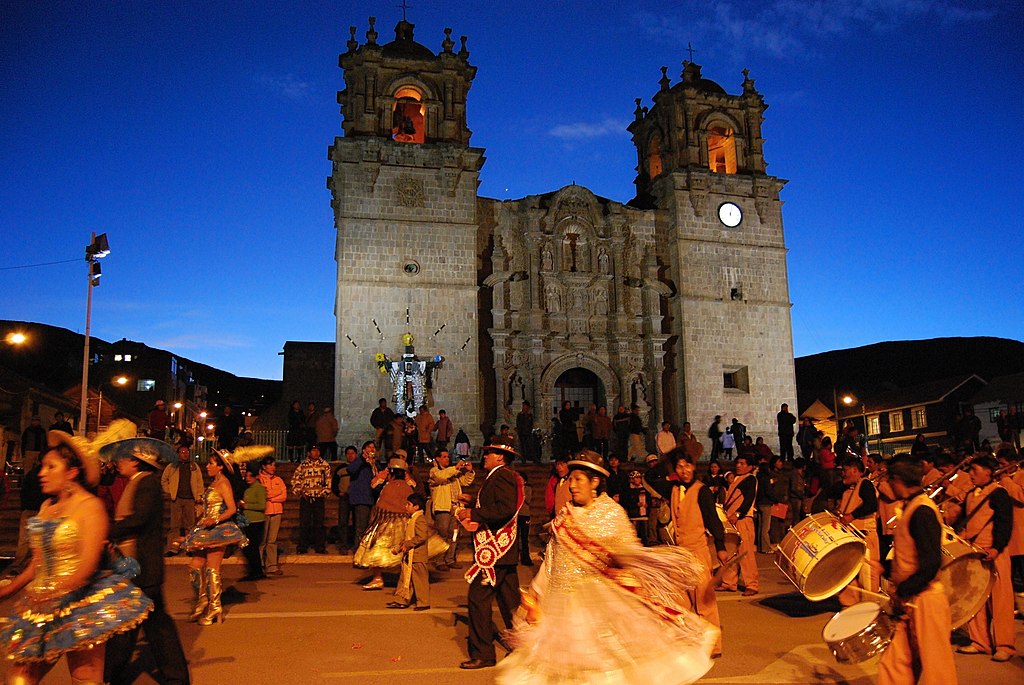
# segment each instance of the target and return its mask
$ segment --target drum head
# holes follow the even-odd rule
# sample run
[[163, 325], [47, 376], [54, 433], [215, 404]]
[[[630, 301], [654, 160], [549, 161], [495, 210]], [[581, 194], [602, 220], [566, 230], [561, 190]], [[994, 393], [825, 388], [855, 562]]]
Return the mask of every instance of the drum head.
[[862, 602], [848, 607], [833, 615], [824, 628], [822, 634], [822, 639], [828, 643], [840, 642], [860, 633], [875, 622], [881, 610], [880, 605], [874, 602]]
[[865, 544], [859, 540], [851, 540], [828, 551], [810, 568], [800, 590], [810, 601], [820, 601], [835, 595], [857, 576], [864, 558]]
[[951, 626], [953, 630], [963, 626], [982, 608], [987, 600], [995, 580], [995, 575], [992, 563], [983, 559], [977, 554], [954, 559], [939, 571], [937, 578], [942, 584], [948, 599], [951, 615]]

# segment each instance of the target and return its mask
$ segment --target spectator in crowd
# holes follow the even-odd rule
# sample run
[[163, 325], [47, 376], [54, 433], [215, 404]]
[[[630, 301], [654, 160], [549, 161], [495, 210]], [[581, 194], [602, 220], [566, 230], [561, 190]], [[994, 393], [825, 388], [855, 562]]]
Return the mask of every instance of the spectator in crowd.
[[148, 435], [152, 438], [165, 440], [167, 436], [166, 434], [169, 422], [169, 418], [166, 409], [164, 400], [158, 399], [155, 403], [148, 416], [149, 430]]
[[316, 430], [316, 422], [319, 416], [316, 410], [316, 404], [309, 401], [304, 417], [305, 446], [308, 455], [309, 449], [317, 443]]
[[606, 405], [601, 405], [594, 416], [592, 430], [593, 449], [599, 453], [604, 457], [608, 458], [613, 424], [611, 419], [608, 415]]
[[583, 437], [581, 446], [587, 449], [593, 449], [593, 426], [594, 418], [597, 413], [597, 404], [591, 403], [586, 412], [582, 414], [581, 419]]
[[650, 496], [644, 486], [643, 475], [640, 470], [633, 468], [628, 475], [628, 486], [620, 492], [619, 501], [636, 530], [637, 535], [642, 542], [647, 540], [647, 523], [649, 510]]
[[337, 435], [339, 428], [339, 424], [333, 412], [333, 407], [325, 407], [321, 415], [317, 418], [315, 426], [316, 438], [319, 449], [322, 456], [327, 462], [332, 462], [337, 460]]
[[420, 493], [412, 493], [407, 498], [405, 509], [409, 516], [404, 538], [393, 551], [403, 556], [402, 565], [402, 574], [396, 594], [399, 600], [387, 603], [388, 608], [406, 608], [415, 603], [414, 611], [422, 611], [430, 608], [429, 573], [427, 567], [429, 556], [427, 546], [429, 531], [427, 520], [424, 514], [425, 500]]
[[923, 433], [919, 433], [914, 437], [916, 438], [912, 444], [910, 454], [915, 457], [922, 458], [926, 455], [930, 455], [931, 449], [927, 444], [925, 437]]
[[28, 533], [26, 526], [29, 519], [37, 514], [47, 497], [43, 493], [39, 478], [41, 464], [37, 461], [22, 477], [19, 495], [20, 499], [20, 517], [18, 531], [18, 539], [15, 557], [7, 571], [8, 575], [15, 576], [23, 570], [31, 559], [31, 552]]
[[205, 491], [201, 467], [191, 459], [190, 449], [181, 446], [177, 450], [177, 461], [169, 464], [164, 468], [160, 481], [164, 495], [170, 499], [170, 528], [167, 541], [166, 554], [170, 556], [177, 553], [186, 533], [194, 527], [196, 500]]
[[770, 538], [771, 512], [772, 506], [777, 503], [774, 485], [777, 478], [770, 468], [767, 457], [757, 461], [756, 477], [757, 485], [756, 502], [758, 531], [757, 542], [757, 552], [766, 554], [772, 551]]
[[377, 449], [374, 441], [366, 441], [362, 446], [361, 453], [348, 467], [348, 474], [350, 479], [349, 490], [349, 503], [352, 508], [353, 520], [353, 547], [357, 547], [366, 532], [375, 500], [372, 482], [378, 473], [376, 461]]
[[648, 545], [658, 545], [662, 540], [660, 533], [662, 528], [672, 520], [669, 505], [672, 483], [668, 478], [670, 465], [667, 459], [661, 459], [655, 454], [648, 454], [646, 458], [647, 470], [644, 475], [644, 485], [651, 497], [648, 515], [648, 523], [646, 540]]
[[526, 462], [538, 463], [540, 459], [540, 455], [535, 448], [533, 436], [534, 424], [534, 416], [531, 405], [528, 401], [524, 401], [521, 406], [521, 410], [516, 417], [516, 431], [518, 439], [519, 449], [523, 457]]
[[1010, 404], [1008, 410], [1007, 421], [1010, 432], [1010, 442], [1018, 452], [1021, 450], [1021, 445], [1020, 436], [1023, 429], [1024, 431], [1024, 417], [1018, 412], [1015, 404]]
[[981, 446], [980, 439], [980, 434], [982, 427], [981, 421], [974, 413], [973, 407], [967, 405], [964, 409], [963, 426], [963, 435], [965, 443], [969, 441], [974, 452], [979, 450]]
[[780, 455], [785, 460], [790, 460], [794, 459], [793, 443], [795, 427], [797, 420], [795, 416], [788, 410], [788, 404], [783, 403], [780, 410], [777, 415], [777, 426], [780, 448]]
[[395, 417], [395, 414], [388, 405], [385, 398], [378, 399], [378, 407], [371, 412], [370, 422], [375, 431], [375, 441], [378, 450], [384, 451], [388, 445], [385, 441], [386, 435]]
[[448, 416], [446, 410], [442, 409], [438, 412], [438, 418], [435, 425], [435, 441], [438, 449], [443, 448], [447, 449], [454, 434], [454, 427], [452, 421]]
[[274, 456], [270, 455], [262, 458], [260, 463], [259, 480], [266, 490], [267, 494], [267, 501], [265, 509], [264, 533], [260, 547], [261, 555], [265, 573], [269, 575], [282, 575], [278, 560], [278, 540], [284, 503], [287, 498], [287, 489], [282, 479], [276, 475], [276, 462]]
[[573, 407], [569, 401], [565, 401], [558, 417], [561, 428], [563, 451], [570, 455], [576, 453], [580, 448], [579, 436], [577, 426], [577, 422], [579, 418], [579, 411]]
[[633, 462], [637, 462], [641, 461], [646, 451], [645, 438], [646, 429], [643, 424], [643, 421], [640, 415], [640, 408], [636, 403], [631, 406], [631, 413], [629, 419], [629, 445], [627, 457], [628, 461]]
[[393, 454], [395, 450], [404, 450], [403, 445], [405, 438], [405, 428], [408, 418], [401, 414], [395, 414], [392, 419], [388, 433], [389, 444], [385, 455]]
[[329, 494], [332, 475], [330, 465], [321, 458], [320, 450], [315, 444], [309, 451], [305, 460], [298, 465], [292, 478], [292, 491], [299, 499], [299, 538], [297, 553], [302, 554], [307, 553], [311, 545], [318, 554], [326, 554], [325, 532], [324, 528], [325, 498]]
[[[461, 427], [456, 434], [455, 439], [454, 448], [455, 454], [457, 459], [469, 459], [470, 455], [470, 443], [467, 435]], [[539, 452], [538, 454], [538, 462], [539, 460]]]
[[305, 450], [305, 417], [299, 401], [296, 400], [292, 402], [288, 415], [288, 429], [286, 435], [286, 451], [288, 462], [299, 463]]
[[655, 441], [658, 455], [662, 457], [672, 451], [676, 446], [676, 439], [670, 422], [666, 421], [661, 424], [661, 430], [657, 433]]
[[23, 432], [21, 438], [22, 468], [23, 473], [29, 472], [38, 461], [41, 453], [46, 450], [46, 430], [42, 427], [40, 415], [33, 415], [30, 420], [30, 424]]
[[801, 420], [801, 424], [796, 436], [796, 440], [800, 448], [802, 457], [806, 460], [811, 458], [814, 447], [815, 440], [817, 436], [817, 432], [810, 418], [806, 417]]
[[713, 420], [708, 429], [707, 434], [712, 446], [709, 458], [710, 461], [716, 461], [721, 456], [722, 450], [722, 440], [723, 432], [721, 426], [722, 415], [715, 415]]
[[74, 435], [74, 432], [70, 423], [66, 419], [62, 412], [59, 411], [54, 414], [54, 421], [48, 430], [60, 430], [70, 435]]
[[713, 495], [716, 503], [721, 504], [722, 500], [727, 484], [722, 470], [721, 465], [718, 461], [709, 461], [708, 468], [702, 480], [707, 486]]
[[793, 526], [804, 518], [805, 502], [807, 495], [805, 476], [807, 462], [802, 457], [798, 457], [793, 460], [792, 469], [790, 473], [788, 494], [789, 500], [789, 515], [782, 538], [785, 536], [785, 531], [788, 527]]
[[461, 568], [457, 561], [457, 549], [455, 531], [454, 507], [458, 504], [462, 489], [472, 484], [476, 476], [470, 461], [461, 460], [452, 466], [450, 452], [445, 448], [440, 448], [437, 453], [428, 477], [432, 495], [433, 520], [438, 533], [445, 541], [450, 543], [443, 557], [437, 564], [437, 569], [441, 571]]
[[[742, 440], [738, 443], [730, 425], [721, 436], [722, 454], [726, 460], [731, 460], [733, 455], [733, 448], [743, 446]], [[745, 456], [750, 456], [749, 454]]]
[[703, 446], [693, 433], [690, 422], [683, 422], [683, 426], [677, 441], [677, 445], [683, 448], [692, 463], [696, 464], [702, 455], [704, 450]]
[[628, 455], [628, 448], [630, 417], [630, 413], [626, 411], [625, 405], [620, 404], [612, 420], [613, 431], [615, 438], [615, 443], [612, 447], [612, 451], [620, 455]]
[[768, 456], [769, 471], [774, 501], [770, 513], [769, 540], [770, 544], [769, 548], [772, 552], [784, 536], [787, 529], [791, 504], [790, 500], [791, 486], [791, 470], [786, 467], [786, 463], [781, 455]]
[[552, 519], [571, 498], [568, 488], [568, 456], [560, 455], [555, 459], [545, 491], [545, 509]]
[[[773, 455], [774, 456], [768, 444], [764, 442], [764, 437], [758, 436], [754, 442], [753, 449], [755, 457], [759, 459], [764, 458], [770, 459]], [[749, 436], [747, 436], [744, 441], [749, 440]]]
[[358, 457], [358, 452], [353, 444], [345, 448], [341, 464], [332, 472], [331, 491], [338, 499], [338, 521], [335, 539], [339, 555], [348, 553], [350, 547], [352, 510], [349, 494], [351, 483], [350, 467]]
[[218, 449], [232, 451], [235, 447], [238, 440], [240, 429], [240, 424], [237, 417], [233, 413], [232, 408], [230, 404], [226, 404], [222, 411], [222, 415], [218, 418], [215, 429], [215, 434], [218, 441]]
[[606, 489], [607, 495], [617, 502], [620, 502], [620, 494], [624, 488], [629, 487], [629, 482], [628, 473], [622, 469], [621, 459], [615, 454], [609, 454], [608, 459], [609, 475], [607, 479]]
[[852, 456], [863, 459], [868, 453], [867, 441], [860, 432], [859, 427], [849, 419], [844, 427], [842, 436], [835, 444], [835, 453], [840, 461]]
[[489, 443], [493, 444], [497, 443], [513, 447], [517, 447], [515, 435], [511, 431], [510, 426], [506, 424], [502, 424], [499, 429], [499, 434]]
[[428, 463], [432, 457], [431, 450], [431, 433], [434, 431], [436, 423], [426, 404], [419, 406], [419, 411], [415, 419], [417, 444], [413, 460], [413, 463]]
[[747, 434], [747, 429], [745, 425], [741, 423], [735, 416], [731, 421], [730, 429], [734, 439], [735, 443], [737, 446], [743, 443], [743, 439]]
[[266, 578], [263, 567], [260, 548], [264, 533], [266, 516], [265, 512], [267, 505], [267, 490], [258, 479], [258, 464], [246, 464], [243, 470], [246, 486], [242, 500], [240, 504], [241, 512], [248, 520], [248, 524], [244, 530], [249, 543], [243, 550], [247, 566], [247, 571], [242, 581], [253, 581]]
[[831, 437], [825, 436], [821, 440], [820, 445], [815, 456], [818, 466], [819, 491], [828, 492], [833, 486], [838, 479], [836, 454], [833, 451]]
[[559, 417], [559, 411], [555, 408], [551, 421], [551, 429], [552, 459], [561, 456], [566, 456], [567, 451], [564, 445], [562, 426]]

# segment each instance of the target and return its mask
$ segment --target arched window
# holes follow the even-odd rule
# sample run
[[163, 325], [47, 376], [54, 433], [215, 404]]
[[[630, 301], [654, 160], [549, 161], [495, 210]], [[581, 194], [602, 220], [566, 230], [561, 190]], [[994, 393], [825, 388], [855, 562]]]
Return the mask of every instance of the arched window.
[[648, 171], [648, 178], [653, 179], [660, 175], [663, 171], [663, 167], [660, 149], [660, 138], [656, 135], [651, 138], [649, 143], [647, 163]]
[[735, 174], [737, 170], [735, 136], [732, 128], [721, 124], [715, 124], [709, 128], [707, 133], [708, 163], [710, 170], [717, 173]]
[[399, 142], [420, 143], [425, 142], [424, 119], [424, 109], [422, 94], [418, 89], [411, 86], [402, 86], [395, 92], [395, 103], [392, 115], [392, 135], [394, 140]]

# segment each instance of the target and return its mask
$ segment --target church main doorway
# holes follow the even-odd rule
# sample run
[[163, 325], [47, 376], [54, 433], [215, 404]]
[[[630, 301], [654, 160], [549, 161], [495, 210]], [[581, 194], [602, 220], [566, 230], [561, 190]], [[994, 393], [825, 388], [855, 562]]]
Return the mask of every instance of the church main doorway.
[[596, 374], [586, 368], [576, 367], [563, 372], [554, 383], [554, 405], [548, 410], [557, 412], [562, 409], [566, 401], [570, 402], [571, 407], [584, 413], [588, 410], [591, 403], [600, 406], [606, 402], [604, 385]]

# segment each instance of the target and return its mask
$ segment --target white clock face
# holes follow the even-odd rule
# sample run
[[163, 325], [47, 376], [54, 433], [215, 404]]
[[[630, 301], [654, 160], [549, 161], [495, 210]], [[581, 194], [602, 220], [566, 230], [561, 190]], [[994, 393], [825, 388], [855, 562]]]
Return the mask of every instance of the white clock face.
[[724, 202], [718, 209], [718, 215], [721, 223], [730, 228], [738, 226], [742, 220], [742, 213], [740, 208], [736, 204], [729, 202]]

